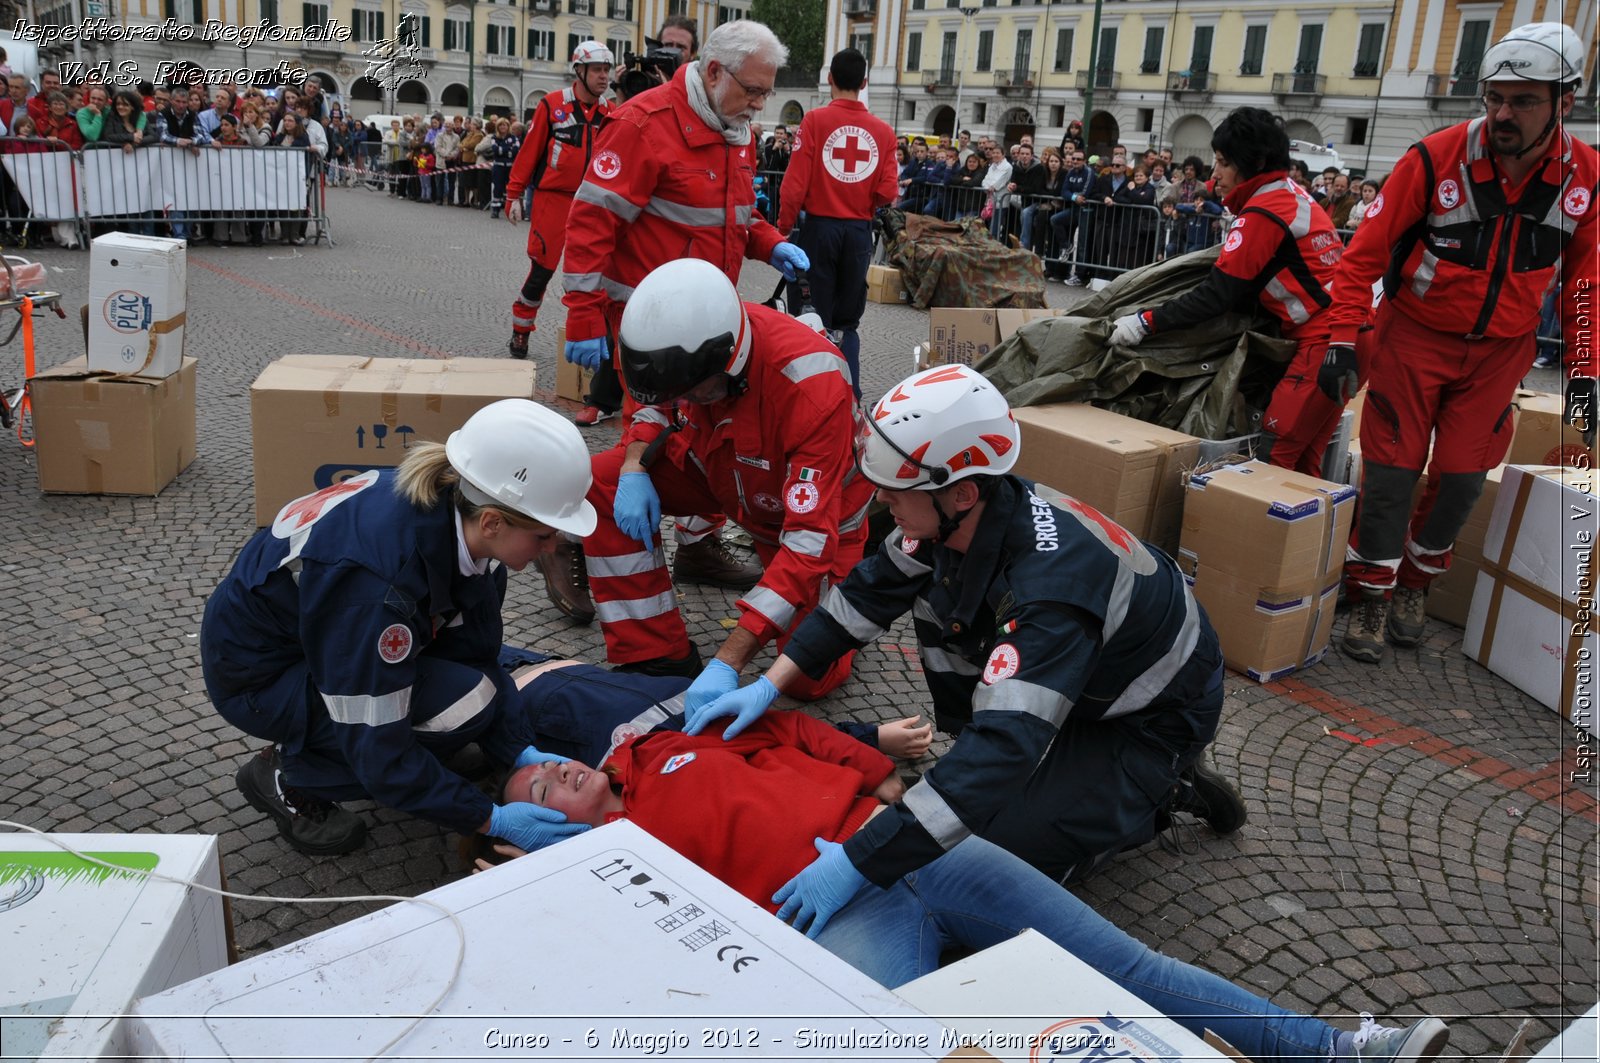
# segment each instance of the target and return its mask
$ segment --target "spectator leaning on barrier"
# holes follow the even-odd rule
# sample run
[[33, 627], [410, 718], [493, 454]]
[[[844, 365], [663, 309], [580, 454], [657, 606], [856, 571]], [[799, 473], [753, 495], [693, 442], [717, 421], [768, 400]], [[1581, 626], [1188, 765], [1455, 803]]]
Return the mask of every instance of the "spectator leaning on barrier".
[[62, 91], [62, 83], [59, 73], [52, 69], [44, 69], [39, 74], [39, 91], [27, 100], [27, 111], [34, 120], [37, 128], [44, 129], [49, 113], [49, 98], [51, 94]]
[[126, 152], [130, 152], [145, 143], [147, 116], [142, 107], [142, 102], [137, 93], [125, 89], [117, 92], [111, 103], [110, 112], [105, 118], [96, 140], [103, 144], [120, 147]]
[[106, 119], [110, 109], [109, 93], [105, 87], [97, 84], [89, 88], [85, 105], [77, 110], [75, 117], [85, 144], [92, 144], [100, 140]]
[[448, 204], [452, 197], [452, 190], [456, 184], [458, 175], [454, 171], [460, 164], [461, 137], [452, 124], [442, 124], [435, 136], [432, 145], [436, 160], [437, 173], [434, 180], [433, 201], [441, 205]]
[[[1534, 359], [1542, 301], [1549, 290], [1561, 291], [1568, 420], [1596, 428], [1593, 293], [1600, 281], [1596, 252], [1600, 239], [1600, 157], [1564, 126], [1583, 78], [1584, 44], [1571, 27], [1544, 21], [1517, 27], [1487, 50], [1479, 70], [1486, 114], [1429, 135], [1403, 154], [1354, 235], [1335, 276], [1329, 342], [1320, 383], [1331, 398], [1349, 399], [1363, 372], [1370, 378], [1362, 435], [1364, 469], [1357, 521], [1344, 572], [1360, 593], [1341, 644], [1346, 655], [1372, 664], [1382, 661], [1385, 644], [1416, 645], [1424, 634], [1426, 589], [1451, 563], [1454, 542], [1482, 491], [1487, 472], [1503, 460], [1512, 439], [1512, 394]], [[1365, 363], [1355, 341], [1370, 307], [1370, 287], [1381, 276], [1385, 282], [1373, 350]], [[1430, 469], [1428, 490], [1413, 511], [1412, 496], [1425, 462]]]
[[0, 121], [9, 129], [15, 125], [16, 114], [27, 114], [29, 84], [25, 76], [13, 74], [7, 80], [7, 94], [0, 102]]
[[1349, 176], [1339, 172], [1332, 179], [1327, 197], [1322, 204], [1323, 209], [1327, 211], [1335, 229], [1347, 229], [1349, 216], [1359, 197], [1352, 191]]
[[1085, 200], [1094, 179], [1093, 171], [1089, 169], [1083, 149], [1076, 149], [1066, 159], [1066, 165], [1061, 182], [1062, 208], [1050, 216], [1050, 225], [1060, 257], [1072, 261], [1072, 270], [1066, 278], [1066, 284], [1078, 286], [1084, 282], [1076, 271], [1076, 249], [1074, 243], [1083, 214]]
[[1348, 226], [1351, 230], [1356, 229], [1381, 190], [1382, 186], [1381, 179], [1364, 179], [1360, 185], [1360, 198], [1351, 209]]

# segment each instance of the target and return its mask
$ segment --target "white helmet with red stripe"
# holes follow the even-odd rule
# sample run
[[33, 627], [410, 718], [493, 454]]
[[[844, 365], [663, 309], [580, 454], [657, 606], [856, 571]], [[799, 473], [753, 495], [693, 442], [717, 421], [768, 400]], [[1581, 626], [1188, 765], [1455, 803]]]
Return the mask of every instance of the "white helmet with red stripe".
[[1020, 431], [1006, 399], [983, 375], [964, 365], [946, 365], [919, 372], [892, 388], [873, 408], [861, 462], [862, 471], [871, 482], [892, 490], [916, 489], [938, 490], [972, 474], [1003, 475], [1015, 465], [1020, 448]]
[[596, 40], [588, 40], [578, 44], [572, 55], [571, 64], [575, 68], [592, 64], [599, 64], [609, 66], [614, 65], [614, 55], [607, 46]]
[[738, 378], [748, 363], [751, 346], [750, 325], [744, 304], [732, 282], [720, 268], [699, 258], [682, 258], [657, 267], [642, 280], [627, 300], [619, 330], [623, 382], [630, 394], [643, 405], [654, 405], [675, 400], [719, 372]]

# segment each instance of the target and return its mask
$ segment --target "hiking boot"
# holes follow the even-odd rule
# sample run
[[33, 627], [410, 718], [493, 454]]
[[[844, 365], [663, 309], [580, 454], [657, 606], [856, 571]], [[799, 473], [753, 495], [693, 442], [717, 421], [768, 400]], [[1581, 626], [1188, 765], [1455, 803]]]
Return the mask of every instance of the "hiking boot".
[[691, 680], [697, 679], [702, 671], [701, 658], [696, 647], [691, 643], [688, 653], [682, 657], [675, 658], [661, 657], [648, 660], [623, 664], [614, 666], [612, 670], [618, 672], [663, 677], [679, 677]]
[[274, 745], [249, 758], [236, 774], [236, 786], [251, 806], [272, 817], [282, 835], [295, 850], [312, 855], [329, 855], [347, 853], [361, 846], [366, 834], [365, 824], [359, 817], [333, 802], [304, 793], [287, 784], [283, 778], [278, 748]]
[[1355, 602], [1349, 616], [1346, 632], [1341, 644], [1345, 655], [1355, 660], [1370, 663], [1380, 663], [1384, 653], [1385, 631], [1390, 605], [1389, 601], [1380, 594], [1364, 594], [1360, 601]]
[[603, 421], [615, 416], [615, 411], [606, 411], [596, 406], [590, 405], [573, 417], [573, 422], [580, 427], [592, 427]]
[[1417, 645], [1421, 641], [1426, 620], [1425, 611], [1425, 590], [1421, 588], [1398, 587], [1394, 590], [1385, 630], [1388, 641], [1395, 645], [1408, 647]]
[[677, 549], [673, 565], [673, 578], [676, 583], [694, 583], [747, 591], [760, 580], [764, 571], [760, 563], [742, 560], [717, 534], [712, 534], [695, 543], [680, 545]]
[[1378, 1024], [1370, 1013], [1361, 1013], [1362, 1025], [1355, 1033], [1340, 1033], [1335, 1042], [1336, 1061], [1380, 1061], [1384, 1063], [1426, 1063], [1436, 1058], [1445, 1049], [1449, 1034], [1448, 1026], [1439, 1019], [1432, 1017], [1423, 1018], [1405, 1028], [1386, 1027]]
[[580, 624], [590, 624], [595, 618], [595, 609], [591, 594], [583, 549], [580, 543], [564, 541], [551, 553], [540, 555], [536, 560], [537, 566], [546, 583], [551, 600], [562, 613]]
[[1222, 776], [1202, 761], [1180, 773], [1180, 792], [1168, 811], [1189, 813], [1205, 821], [1218, 836], [1225, 836], [1238, 830], [1247, 821], [1247, 811], [1241, 796]]
[[508, 346], [511, 357], [518, 359], [526, 359], [528, 355], [530, 334], [526, 332], [514, 331]]

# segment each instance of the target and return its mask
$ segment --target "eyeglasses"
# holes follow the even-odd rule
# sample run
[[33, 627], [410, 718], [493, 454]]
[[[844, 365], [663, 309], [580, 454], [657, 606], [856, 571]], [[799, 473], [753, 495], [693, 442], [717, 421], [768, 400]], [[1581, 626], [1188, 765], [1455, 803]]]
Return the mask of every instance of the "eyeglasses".
[[1082, 162], [1086, 161], [1086, 157], [1081, 155], [1076, 155], [1072, 157], [1071, 161], [1078, 162]]
[[1499, 111], [1502, 106], [1509, 106], [1515, 113], [1528, 113], [1549, 102], [1549, 98], [1544, 96], [1531, 95], [1523, 95], [1508, 99], [1494, 92], [1486, 92], [1482, 98], [1488, 113], [1493, 114]]
[[760, 103], [771, 97], [776, 92], [774, 88], [762, 90], [755, 89], [743, 82], [731, 69], [724, 67], [723, 71], [737, 84], [752, 103]]

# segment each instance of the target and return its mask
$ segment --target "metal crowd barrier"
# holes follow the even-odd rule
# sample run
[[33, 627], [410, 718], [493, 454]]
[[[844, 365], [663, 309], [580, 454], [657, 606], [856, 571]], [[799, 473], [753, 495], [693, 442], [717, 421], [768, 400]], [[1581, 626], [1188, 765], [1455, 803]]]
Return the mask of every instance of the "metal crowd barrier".
[[36, 138], [0, 137], [0, 228], [36, 245], [52, 237], [69, 246], [86, 246], [92, 235], [114, 229], [200, 241], [262, 243], [269, 239], [325, 239], [332, 245], [322, 169], [313, 155], [304, 148], [231, 146], [190, 148], [156, 145], [127, 151], [116, 145], [89, 145], [73, 152]]

